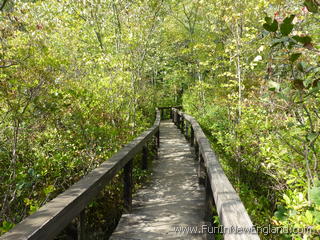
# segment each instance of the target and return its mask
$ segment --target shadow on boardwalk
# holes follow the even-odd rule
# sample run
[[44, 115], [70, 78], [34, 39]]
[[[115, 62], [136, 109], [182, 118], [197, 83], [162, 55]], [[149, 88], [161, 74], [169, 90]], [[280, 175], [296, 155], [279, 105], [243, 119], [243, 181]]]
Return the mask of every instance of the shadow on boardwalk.
[[160, 128], [160, 141], [159, 158], [153, 163], [153, 175], [150, 184], [138, 191], [133, 200], [133, 211], [129, 214], [123, 214], [121, 219], [116, 229], [110, 239], [114, 240], [121, 239], [206, 239], [206, 234], [195, 234], [178, 232], [178, 227], [194, 227], [198, 226], [200, 231], [204, 223], [205, 195], [204, 187], [199, 185], [196, 170], [196, 165], [193, 154], [193, 150], [180, 132], [171, 121], [162, 121]]

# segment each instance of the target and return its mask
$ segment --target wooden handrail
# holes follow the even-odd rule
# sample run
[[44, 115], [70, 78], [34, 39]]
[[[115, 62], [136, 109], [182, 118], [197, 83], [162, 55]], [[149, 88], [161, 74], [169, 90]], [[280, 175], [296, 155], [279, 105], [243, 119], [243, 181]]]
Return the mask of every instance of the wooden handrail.
[[[155, 135], [156, 139], [156, 147], [159, 148], [159, 129], [161, 117], [159, 109], [156, 112], [156, 119], [153, 126], [144, 132], [138, 137], [124, 147], [113, 156], [69, 188], [69, 189], [62, 193], [52, 200], [43, 206], [36, 212], [25, 219], [8, 232], [0, 237], [0, 240], [47, 240], [52, 239], [60, 233], [75, 217], [80, 216], [80, 224], [84, 222], [81, 217], [85, 208], [101, 191], [120, 170], [124, 167], [124, 205], [130, 212], [132, 199], [132, 159], [139, 152], [144, 151], [142, 159], [145, 159], [145, 146]], [[80, 239], [85, 239], [85, 237], [80, 235]], [[141, 163], [145, 166], [147, 164]]]
[[[201, 173], [202, 167], [205, 175], [204, 181], [206, 185], [206, 199], [209, 205], [215, 205], [221, 224], [225, 229], [224, 234], [224, 240], [256, 240], [260, 239], [244, 206], [235, 190], [225, 174], [213, 150], [209, 141], [205, 135], [197, 121], [191, 116], [173, 107], [172, 112], [172, 117], [173, 121], [181, 130], [195, 147], [195, 151], [199, 162], [198, 178], [202, 178]], [[208, 213], [208, 218], [212, 218], [211, 213]], [[212, 212], [210, 207], [208, 211]]]
[[166, 106], [162, 107], [158, 107], [158, 108], [160, 112], [161, 119], [164, 119], [165, 117], [165, 112], [168, 112], [169, 110], [170, 114], [170, 119], [172, 119], [172, 113], [171, 109], [180, 109], [178, 110], [182, 109], [182, 106], [176, 106], [172, 107], [174, 106], [168, 107], [169, 106]]
[[171, 106], [167, 107], [169, 106], [166, 106], [162, 107], [157, 107], [159, 110], [164, 109], [171, 109], [169, 110], [174, 109], [178, 109], [178, 110], [182, 109], [182, 106], [176, 106], [172, 107], [174, 106], [169, 107]]

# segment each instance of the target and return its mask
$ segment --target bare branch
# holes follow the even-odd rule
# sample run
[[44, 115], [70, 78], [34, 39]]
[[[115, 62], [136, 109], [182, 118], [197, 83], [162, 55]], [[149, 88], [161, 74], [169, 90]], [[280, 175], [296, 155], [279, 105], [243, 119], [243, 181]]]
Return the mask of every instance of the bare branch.
[[8, 68], [12, 66], [19, 65], [16, 63], [12, 63], [8, 65], [0, 65], [0, 68]]

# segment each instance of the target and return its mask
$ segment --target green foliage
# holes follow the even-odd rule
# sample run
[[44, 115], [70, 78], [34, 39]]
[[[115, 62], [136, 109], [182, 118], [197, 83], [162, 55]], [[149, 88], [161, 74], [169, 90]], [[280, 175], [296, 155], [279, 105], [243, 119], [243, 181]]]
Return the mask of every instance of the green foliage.
[[320, 205], [320, 187], [318, 186], [313, 187], [310, 191], [310, 198], [313, 204], [314, 203], [316, 205]]
[[[319, 51], [319, 0], [291, 0], [205, 1], [199, 0], [185, 1], [71, 1], [21, 1], [9, 1], [0, 13], [0, 169], [0, 234], [6, 232], [25, 217], [64, 190], [106, 159], [152, 123], [155, 105], [167, 106], [183, 104], [184, 108], [198, 119], [219, 155], [225, 171], [239, 194], [255, 224], [265, 226], [269, 224], [285, 227], [290, 226], [319, 229], [319, 171], [320, 127], [319, 98], [320, 82]], [[121, 206], [119, 184], [115, 184], [104, 190], [110, 197], [108, 204], [113, 210]], [[265, 239], [316, 239], [316, 235], [290, 234], [281, 236], [260, 236]], [[148, 173], [137, 168], [134, 172], [137, 187], [148, 178]], [[94, 211], [103, 204], [95, 201], [91, 206], [90, 219], [94, 222]], [[102, 222], [109, 220], [115, 226], [114, 219], [119, 217], [119, 211], [112, 211], [112, 219], [103, 220], [102, 214], [97, 217]]]
[[292, 23], [293, 19], [294, 21], [295, 15], [291, 15], [291, 16], [284, 19], [282, 24], [280, 25], [280, 29], [281, 33], [285, 36], [288, 36], [292, 31], [294, 27], [294, 25]]
[[[272, 19], [270, 17], [266, 17], [265, 19], [266, 23], [263, 26], [267, 31], [272, 32], [276, 32], [278, 29], [278, 25], [279, 25], [276, 19], [275, 18], [272, 22]], [[283, 27], [283, 23], [281, 26], [281, 30]]]
[[305, 0], [304, 5], [307, 7], [308, 11], [312, 12], [313, 13], [317, 13], [318, 11], [318, 7], [320, 4], [320, 3], [316, 2], [318, 1], [312, 0]]
[[[153, 122], [156, 92], [155, 86], [158, 80], [151, 74], [155, 71], [155, 64], [148, 61], [154, 54], [152, 48], [157, 45], [157, 28], [161, 21], [163, 12], [159, 5], [140, 2], [132, 3], [128, 9], [121, 4], [110, 1], [97, 2], [93, 1], [81, 2], [65, 0], [57, 2], [49, 1], [16, 1], [7, 5], [0, 13], [0, 132], [0, 218], [1, 234], [56, 196], [108, 158], [124, 144], [130, 141]], [[130, 22], [125, 21], [130, 14]], [[141, 21], [142, 14], [145, 21]]]
[[[215, 51], [214, 58], [220, 61], [212, 61], [213, 77], [194, 83], [183, 96], [183, 105], [187, 111], [196, 117], [209, 136], [227, 175], [239, 193], [254, 223], [260, 226], [271, 224], [275, 226], [305, 228], [311, 227], [316, 231], [319, 227], [319, 211], [317, 182], [319, 170], [319, 131], [320, 121], [317, 107], [319, 103], [319, 66], [318, 45], [319, 41], [318, 16], [311, 14], [305, 8], [301, 9], [303, 3], [296, 1], [272, 1], [272, 3], [256, 3], [259, 17], [265, 13], [274, 14], [274, 18], [266, 17], [264, 23], [245, 12], [247, 8], [225, 3], [224, 8], [232, 17], [221, 20], [218, 9], [210, 13], [216, 24], [222, 22], [215, 30], [215, 35], [225, 47], [220, 51]], [[313, 233], [266, 236], [261, 235], [261, 239], [317, 239], [315, 231]], [[237, 36], [237, 27], [224, 28], [232, 18], [241, 34]], [[261, 38], [249, 34], [256, 31], [260, 32]], [[242, 15], [238, 21], [237, 14]], [[246, 4], [249, 10], [250, 1]], [[309, 1], [316, 5], [317, 1]], [[254, 24], [260, 22], [260, 27]]]

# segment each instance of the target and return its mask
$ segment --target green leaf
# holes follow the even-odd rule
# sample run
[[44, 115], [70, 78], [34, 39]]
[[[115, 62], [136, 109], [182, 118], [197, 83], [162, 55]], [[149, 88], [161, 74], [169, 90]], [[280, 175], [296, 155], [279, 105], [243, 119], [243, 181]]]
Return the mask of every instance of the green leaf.
[[264, 29], [265, 29], [270, 32], [276, 32], [278, 29], [278, 23], [276, 19], [275, 18], [271, 24], [266, 23], [263, 25]]
[[303, 44], [308, 44], [312, 42], [312, 38], [309, 36], [296, 36], [298, 35], [292, 37], [293, 40], [294, 38], [294, 40]]
[[309, 224], [313, 223], [313, 215], [311, 211], [307, 210], [305, 216], [308, 224], [309, 222]]
[[314, 215], [316, 223], [319, 224], [320, 224], [320, 212], [318, 211], [314, 211]]
[[292, 24], [293, 21], [295, 17], [295, 15], [291, 15], [291, 16], [284, 19], [283, 22], [287, 24]]
[[55, 191], [55, 186], [54, 185], [50, 185], [43, 190], [46, 196]]
[[310, 133], [307, 135], [307, 139], [311, 142], [315, 140], [318, 136], [318, 134], [314, 133]]
[[267, 24], [271, 25], [272, 23], [272, 18], [267, 16], [266, 18], [265, 16], [265, 20]]
[[294, 25], [291, 23], [287, 23], [283, 22], [285, 23], [281, 24], [280, 29], [281, 33], [285, 36], [287, 36], [292, 32]]
[[1, 229], [0, 233], [2, 230], [2, 232], [6, 232], [10, 230], [14, 227], [14, 224], [6, 221], [3, 221], [2, 226], [1, 228], [0, 226], [0, 231]]
[[305, 0], [304, 4], [307, 8], [309, 12], [316, 13], [318, 12], [318, 4], [313, 0]]
[[297, 180], [293, 178], [286, 181], [287, 186], [288, 185], [289, 185], [295, 182]]
[[291, 55], [289, 59], [292, 63], [293, 62], [297, 61], [302, 54], [300, 53], [295, 53]]
[[307, 67], [305, 62], [302, 62], [298, 63], [297, 67], [299, 71], [304, 72], [305, 72]]
[[276, 214], [274, 214], [277, 219], [281, 221], [285, 221], [287, 218], [287, 210], [282, 206], [278, 207], [280, 208], [274, 213]]
[[320, 187], [313, 187], [310, 191], [310, 198], [311, 202], [315, 204], [320, 205]]

